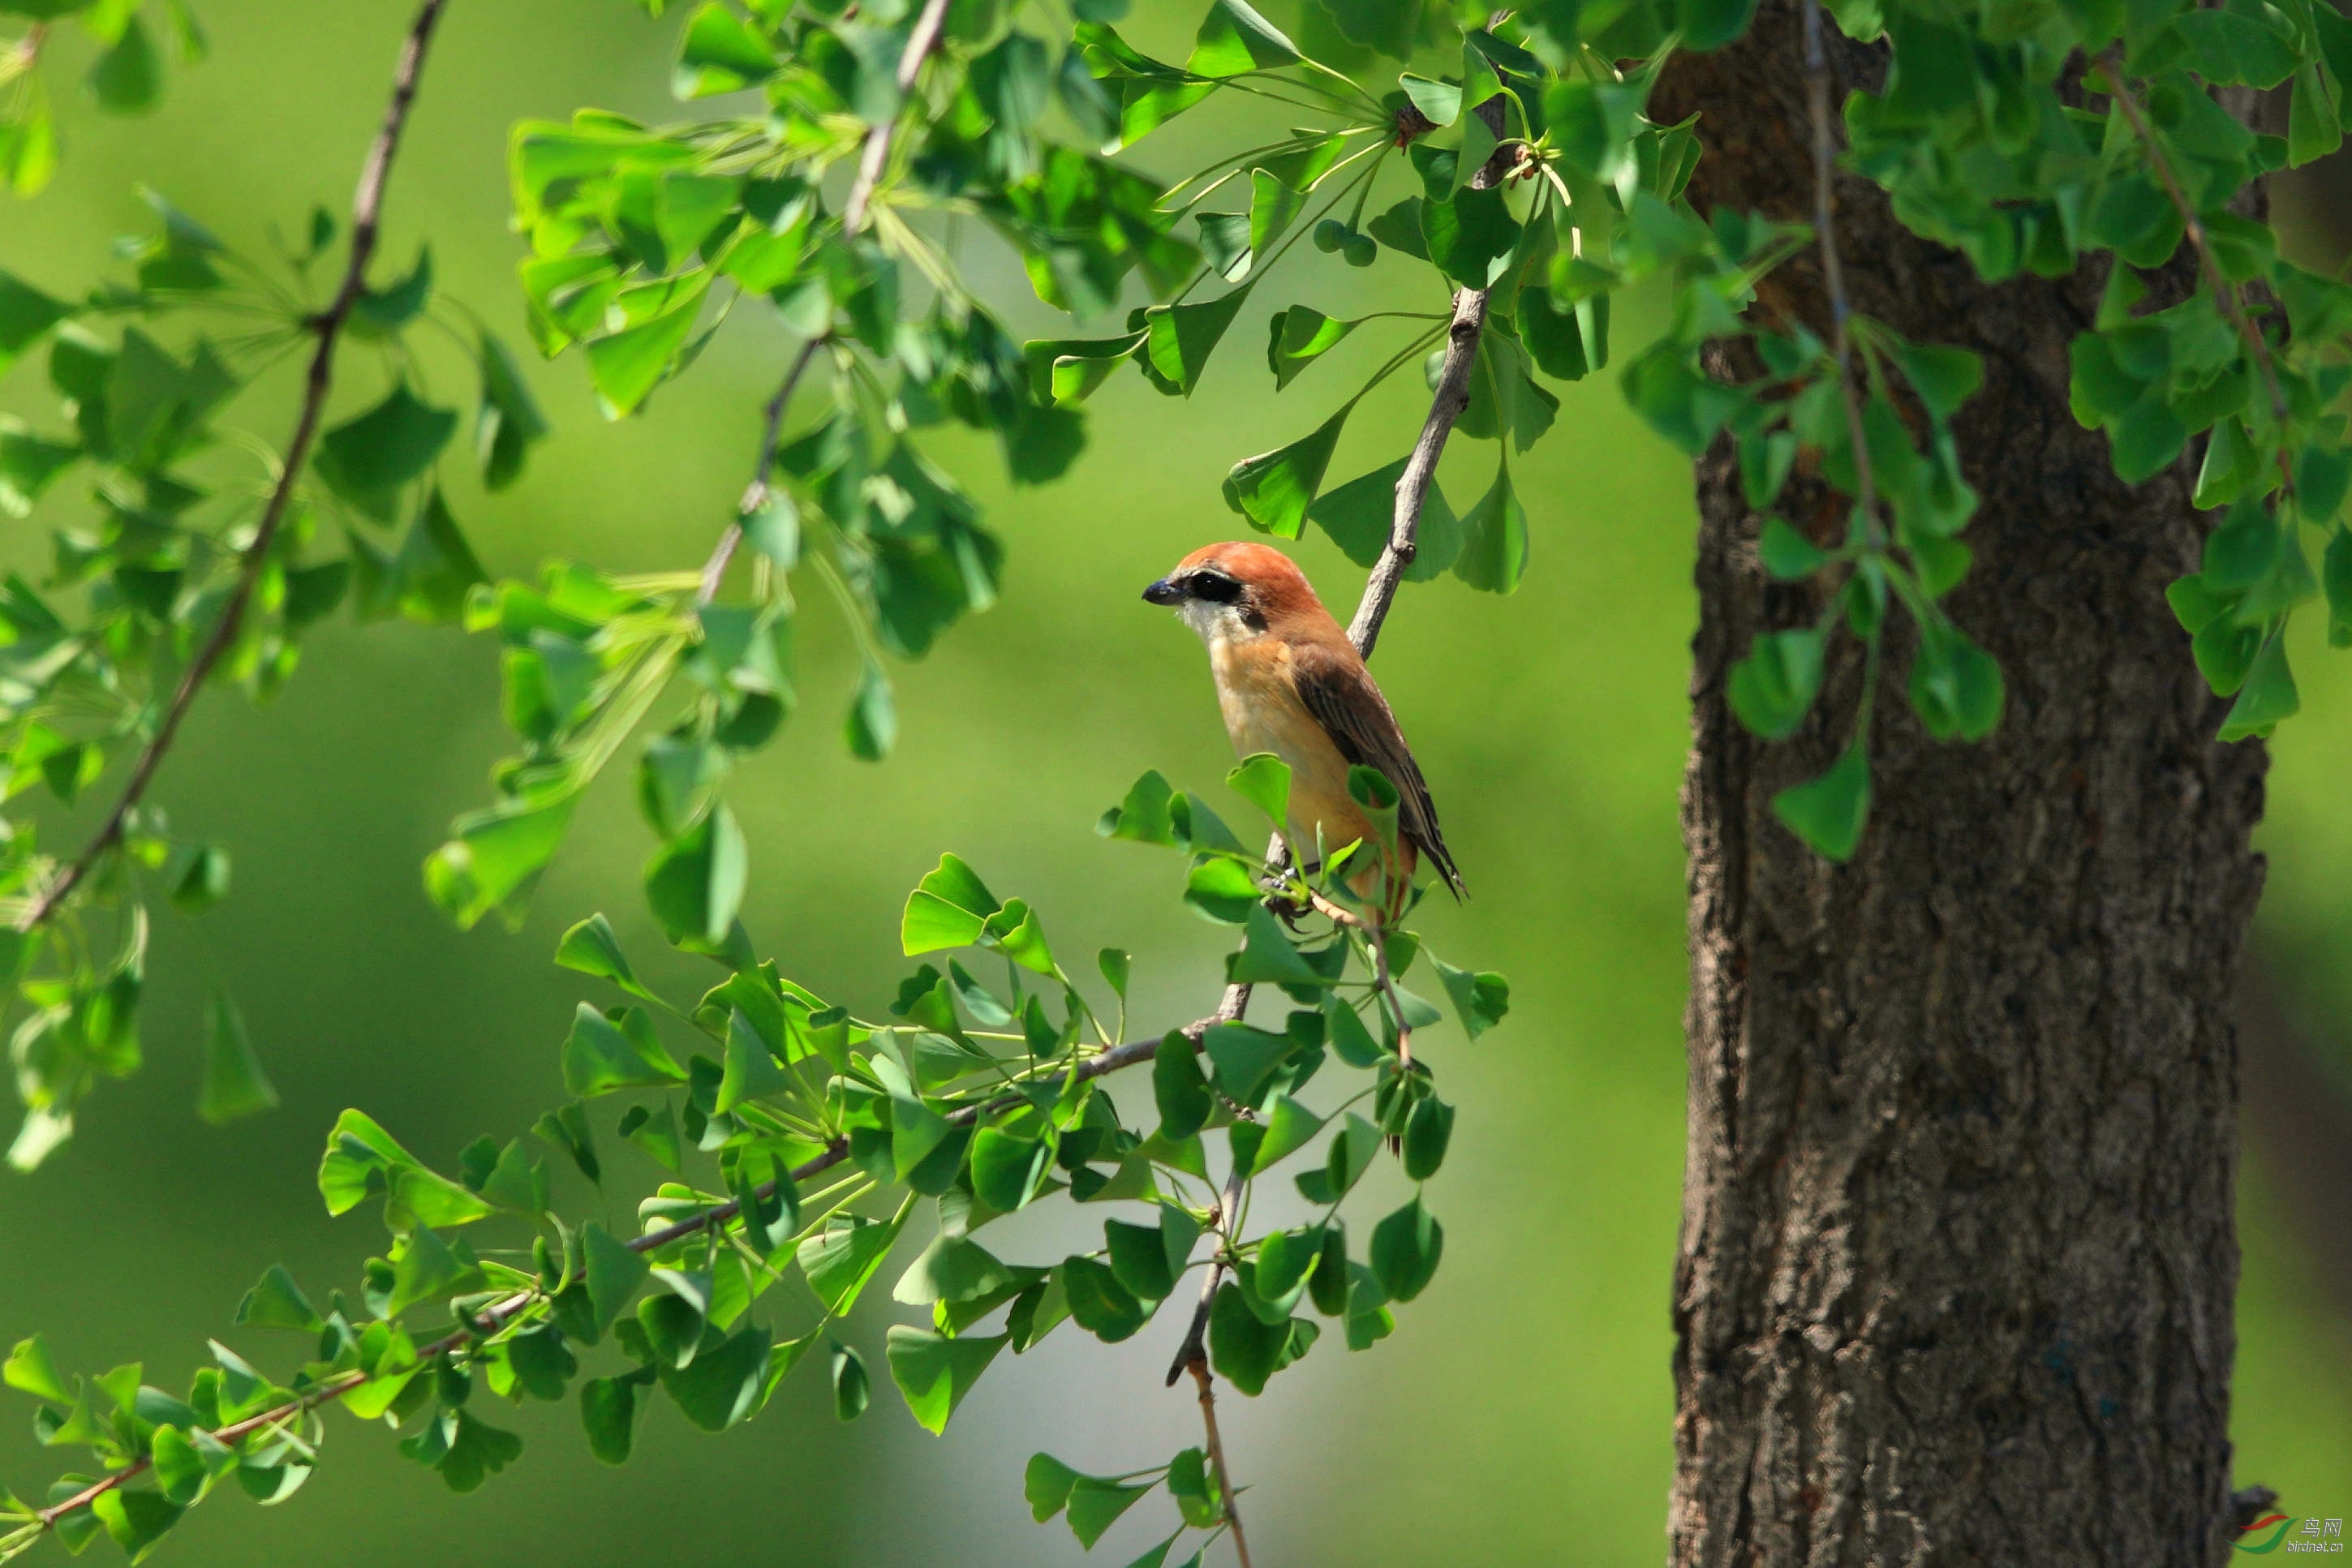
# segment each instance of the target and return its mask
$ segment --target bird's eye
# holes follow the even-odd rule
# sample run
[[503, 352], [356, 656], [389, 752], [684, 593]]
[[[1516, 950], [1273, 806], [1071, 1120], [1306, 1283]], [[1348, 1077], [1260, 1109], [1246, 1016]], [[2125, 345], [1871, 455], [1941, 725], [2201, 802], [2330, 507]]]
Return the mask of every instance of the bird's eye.
[[1188, 592], [1195, 598], [1216, 603], [1230, 603], [1241, 597], [1242, 586], [1238, 580], [1220, 571], [1202, 570], [1191, 574], [1184, 585]]

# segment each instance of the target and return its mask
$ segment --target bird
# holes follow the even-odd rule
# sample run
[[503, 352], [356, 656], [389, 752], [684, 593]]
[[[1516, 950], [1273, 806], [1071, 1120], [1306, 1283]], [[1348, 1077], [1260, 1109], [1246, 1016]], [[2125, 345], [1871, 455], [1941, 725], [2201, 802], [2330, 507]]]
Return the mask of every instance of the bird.
[[[1384, 775], [1398, 793], [1398, 865], [1382, 904], [1389, 921], [1401, 912], [1418, 859], [1432, 864], [1458, 900], [1467, 890], [1443, 836], [1428, 786], [1394, 716], [1358, 651], [1294, 561], [1274, 548], [1246, 541], [1213, 544], [1193, 552], [1142, 591], [1145, 601], [1172, 609], [1207, 646], [1225, 727], [1239, 756], [1271, 751], [1291, 769], [1287, 827], [1303, 852], [1318, 843], [1330, 851], [1357, 841], [1378, 846], [1379, 831], [1347, 789], [1350, 767], [1368, 766]], [[1370, 898], [1370, 877], [1355, 890]]]

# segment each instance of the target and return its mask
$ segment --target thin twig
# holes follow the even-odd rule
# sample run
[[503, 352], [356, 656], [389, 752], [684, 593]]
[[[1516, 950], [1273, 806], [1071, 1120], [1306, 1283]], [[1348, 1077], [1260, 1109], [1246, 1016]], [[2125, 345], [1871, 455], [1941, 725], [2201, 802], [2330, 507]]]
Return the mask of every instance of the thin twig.
[[1362, 600], [1349, 627], [1349, 637], [1363, 655], [1370, 656], [1403, 577], [1417, 555], [1417, 533], [1422, 512], [1441, 456], [1454, 424], [1467, 404], [1469, 379], [1475, 365], [1486, 317], [1489, 296], [1487, 289], [1462, 288], [1454, 293], [1444, 359], [1423, 427], [1396, 486], [1391, 534], [1370, 574]]
[[[303, 1414], [318, 1406], [343, 1396], [369, 1380], [368, 1374], [353, 1371], [325, 1381], [291, 1401], [236, 1423], [215, 1429], [207, 1435], [227, 1446], [251, 1434]], [[91, 1503], [152, 1468], [152, 1458], [142, 1457], [129, 1466], [97, 1481], [69, 1498], [36, 1512], [35, 1519], [43, 1530], [52, 1529], [58, 1520]], [[429, 1354], [439, 1354], [454, 1341], [461, 1343], [467, 1336], [462, 1332], [428, 1348]], [[429, 1359], [429, 1354], [420, 1357], [420, 1367]]]
[[[1469, 379], [1475, 362], [1488, 308], [1489, 290], [1465, 288], [1455, 290], [1447, 331], [1447, 349], [1423, 426], [1396, 485], [1391, 536], [1371, 572], [1348, 633], [1360, 654], [1369, 660], [1407, 570], [1417, 556], [1417, 534], [1426, 497], [1453, 426], [1467, 404]], [[1490, 189], [1517, 164], [1522, 150], [1515, 144], [1499, 148], [1469, 182], [1474, 189]], [[1498, 137], [1503, 130], [1502, 101], [1499, 97], [1474, 110]]]
[[103, 855], [120, 844], [129, 821], [177, 736], [182, 722], [215, 668], [233, 645], [280, 530], [322, 417], [332, 379], [334, 353], [342, 329], [365, 289], [365, 272], [377, 243], [383, 193], [415, 97], [423, 63], [446, 0], [424, 0], [405, 38], [383, 123], [368, 152], [356, 190], [349, 262], [338, 290], [327, 308], [306, 324], [317, 336], [297, 425], [256, 532], [241, 555], [239, 574], [213, 632], [184, 673], [157, 728], [138, 758], [123, 791], [97, 833], [76, 859], [66, 866], [17, 920], [17, 930], [29, 932], [56, 912]]
[[1215, 1209], [1211, 1214], [1211, 1229], [1222, 1237], [1224, 1243], [1216, 1251], [1203, 1282], [1194, 1316], [1169, 1367], [1164, 1385], [1171, 1387], [1195, 1361], [1205, 1363], [1204, 1339], [1207, 1322], [1216, 1293], [1225, 1279], [1235, 1239], [1234, 1232], [1247, 1173], [1236, 1160]]
[[[1218, 1478], [1223, 1515], [1232, 1532], [1243, 1568], [1248, 1568], [1249, 1555], [1216, 1420], [1205, 1332], [1215, 1297], [1223, 1285], [1237, 1242], [1241, 1203], [1247, 1178], [1247, 1169], [1236, 1158], [1217, 1206], [1211, 1215], [1211, 1229], [1222, 1242], [1204, 1278], [1196, 1311], [1166, 1375], [1165, 1385], [1171, 1387], [1188, 1372], [1195, 1379], [1204, 1424], [1206, 1448]], [[1247, 987], [1240, 988], [1242, 1006], [1246, 1004]], [[1228, 988], [1228, 1000], [1235, 988]]]
[[1369, 938], [1374, 955], [1376, 988], [1391, 1009], [1398, 1038], [1398, 1052], [1401, 1069], [1409, 1071], [1412, 1065], [1411, 1026], [1391, 973], [1384, 928], [1373, 927]]
[[[339, 1399], [372, 1380], [366, 1372], [351, 1372], [328, 1379], [287, 1402], [241, 1422], [214, 1430], [209, 1435], [226, 1444]], [[537, 1291], [519, 1291], [486, 1307], [466, 1325], [419, 1348], [415, 1365], [421, 1368], [478, 1339], [496, 1333], [541, 1297]], [[731, 1199], [691, 1218], [624, 1242], [627, 1249], [643, 1255], [737, 1217], [741, 1204]], [[36, 1514], [44, 1529], [148, 1471], [152, 1460], [143, 1457]], [[819, 1155], [791, 1172], [794, 1183], [813, 1177], [847, 1158], [847, 1140], [836, 1139]], [[761, 1201], [773, 1196], [782, 1182], [771, 1180], [755, 1189]]]
[[821, 333], [803, 343], [779, 386], [765, 406], [762, 434], [753, 477], [739, 501], [738, 518], [727, 528], [701, 571], [696, 603], [698, 607], [709, 604], [715, 598], [723, 576], [742, 537], [742, 522], [765, 507], [771, 495], [769, 479], [777, 454], [782, 423], [798, 383], [826, 338]]
[[1852, 372], [1849, 322], [1851, 308], [1846, 292], [1833, 221], [1833, 164], [1835, 151], [1830, 99], [1831, 74], [1826, 57], [1819, 0], [1804, 0], [1803, 16], [1806, 78], [1812, 139], [1815, 229], [1832, 317], [1832, 352], [1857, 476], [1857, 507], [1874, 538], [1878, 528], [1874, 481], [1859, 395]]
[[1224, 1521], [1230, 1531], [1241, 1568], [1251, 1568], [1251, 1557], [1235, 1502], [1235, 1494], [1227, 1468], [1214, 1406], [1212, 1376], [1204, 1355], [1196, 1355], [1188, 1367], [1196, 1382], [1204, 1428], [1205, 1448], [1219, 1485]]
[[[2151, 166], [2183, 223], [2184, 230], [2224, 314], [2253, 358], [2263, 381], [2275, 423], [2284, 430], [2291, 414], [2268, 340], [2246, 312], [2239, 290], [2223, 274], [2200, 216], [2185, 194], [2140, 106], [2126, 87], [2120, 47], [2100, 61], [2112, 97], [2145, 148]], [[2285, 489], [2293, 490], [2292, 458], [2283, 444], [2277, 455]]]
[[[1074, 1065], [1061, 1082], [1086, 1082], [1153, 1060], [1163, 1040], [1152, 1038], [1106, 1050]], [[656, 1250], [731, 1219], [740, 1212], [740, 1201], [730, 1199], [627, 1243], [635, 1251]], [[1208, 1028], [1238, 1020], [1251, 988], [1230, 985], [1217, 1009], [1178, 1031], [1196, 1048]], [[950, 1127], [970, 1126], [988, 1116], [1006, 1112], [1030, 1103], [1021, 1095], [1010, 1094], [960, 1108], [944, 1118]], [[835, 1166], [848, 1157], [847, 1139], [835, 1139], [818, 1155], [789, 1173], [795, 1185]], [[782, 1183], [773, 1180], [754, 1189], [761, 1200], [773, 1196]]]
[[[898, 123], [897, 111], [873, 126], [865, 143], [857, 172], [844, 207], [843, 234], [854, 236], [865, 226], [873, 193], [887, 165]], [[941, 37], [949, 0], [928, 0], [902, 54], [895, 79], [901, 98], [914, 90], [922, 65]]]
[[1398, 1052], [1402, 1066], [1411, 1068], [1411, 1027], [1391, 974], [1386, 943], [1386, 927], [1356, 915], [1309, 887], [1306, 892], [1310, 906], [1338, 925], [1349, 926], [1362, 933], [1374, 956], [1374, 987], [1391, 1009], [1398, 1038]]

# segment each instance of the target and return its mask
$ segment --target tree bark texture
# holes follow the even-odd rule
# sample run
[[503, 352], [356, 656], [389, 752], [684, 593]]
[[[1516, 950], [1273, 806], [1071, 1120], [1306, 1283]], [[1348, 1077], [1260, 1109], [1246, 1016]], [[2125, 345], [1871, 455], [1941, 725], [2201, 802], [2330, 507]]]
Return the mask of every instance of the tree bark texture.
[[[1770, 813], [1773, 792], [1822, 772], [1851, 732], [1864, 668], [1851, 637], [1833, 651], [1822, 702], [1793, 741], [1768, 746], [1743, 731], [1726, 703], [1726, 673], [1758, 632], [1811, 622], [1822, 591], [1767, 580], [1727, 441], [1700, 460], [1694, 744], [1684, 790], [1692, 956], [1686, 1190], [1675, 1296], [1677, 1468], [1669, 1525], [1674, 1564], [2211, 1567], [2229, 1558], [2237, 1087], [2232, 996], [2263, 868], [2248, 840], [2261, 810], [2264, 751], [2213, 739], [2226, 705], [2205, 690], [2162, 591], [2201, 551], [2189, 461], [2134, 489], [2114, 478], [2105, 441], [2069, 415], [2067, 342], [2092, 320], [2105, 269], [1985, 286], [1961, 256], [1904, 231], [1874, 185], [1841, 175], [1836, 219], [1854, 308], [1921, 342], [1961, 344], [1985, 358], [1987, 382], [1955, 427], [1981, 507], [1966, 537], [1977, 563], [1948, 607], [2004, 667], [2009, 706], [1998, 732], [1979, 746], [1936, 744], [1907, 712], [1908, 627], [1892, 616], [1873, 737], [1873, 820], [1850, 865], [1812, 856]], [[1748, 39], [1716, 55], [1680, 57], [1658, 89], [1655, 119], [1702, 114], [1695, 201], [1806, 219], [1811, 193], [1799, 9], [1767, 0]], [[1819, 271], [1810, 254], [1770, 280], [1759, 308], [1829, 335]], [[1820, 541], [1835, 539], [1845, 505], [1801, 468], [1780, 509]], [[1881, 55], [1832, 34], [1838, 97], [1881, 81]]]

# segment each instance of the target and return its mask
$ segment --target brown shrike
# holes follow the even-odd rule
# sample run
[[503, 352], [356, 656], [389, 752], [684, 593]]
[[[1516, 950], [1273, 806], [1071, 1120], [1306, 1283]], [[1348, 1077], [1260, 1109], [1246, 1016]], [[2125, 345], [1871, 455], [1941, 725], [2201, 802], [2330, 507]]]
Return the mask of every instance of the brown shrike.
[[1143, 591], [1146, 601], [1173, 608], [1208, 647], [1224, 722], [1238, 755], [1272, 752], [1290, 768], [1289, 829], [1303, 854], [1319, 843], [1333, 851], [1358, 839], [1377, 849], [1380, 834], [1347, 789], [1350, 766], [1369, 766], [1384, 775], [1399, 792], [1398, 835], [1401, 865], [1385, 902], [1391, 919], [1400, 910], [1418, 857], [1434, 866], [1458, 898], [1467, 892], [1442, 837], [1428, 788], [1389, 706], [1358, 652], [1293, 561], [1275, 549], [1250, 542], [1227, 542], [1199, 549]]

